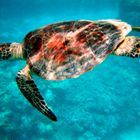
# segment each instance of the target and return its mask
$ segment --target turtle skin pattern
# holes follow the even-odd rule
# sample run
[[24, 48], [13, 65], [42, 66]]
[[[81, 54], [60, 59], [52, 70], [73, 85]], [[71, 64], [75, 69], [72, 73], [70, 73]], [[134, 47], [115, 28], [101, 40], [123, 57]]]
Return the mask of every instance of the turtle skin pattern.
[[30, 66], [30, 69], [40, 76], [48, 80], [61, 80], [66, 78], [70, 78], [77, 77], [82, 74], [90, 70], [103, 61], [108, 54], [111, 53], [122, 40], [121, 37], [121, 31], [115, 26], [107, 22], [103, 21], [66, 21], [68, 22], [63, 22], [52, 24], [31, 32], [25, 37], [24, 44], [24, 56], [27, 60], [27, 62]]
[[22, 74], [22, 71], [19, 71], [16, 77], [16, 80], [20, 90], [29, 102], [43, 114], [49, 118], [54, 121], [57, 121], [57, 119], [55, 115], [48, 107], [45, 101], [41, 95], [38, 89], [31, 76], [26, 77], [28, 76]]
[[135, 40], [133, 45], [131, 46], [133, 46], [132, 50], [128, 53], [122, 54], [122, 56], [128, 56], [134, 58], [140, 58], [140, 39], [138, 38], [133, 39]]
[[10, 47], [11, 43], [7, 43], [3, 44], [0, 44], [0, 60], [6, 60], [10, 58], [11, 56]]

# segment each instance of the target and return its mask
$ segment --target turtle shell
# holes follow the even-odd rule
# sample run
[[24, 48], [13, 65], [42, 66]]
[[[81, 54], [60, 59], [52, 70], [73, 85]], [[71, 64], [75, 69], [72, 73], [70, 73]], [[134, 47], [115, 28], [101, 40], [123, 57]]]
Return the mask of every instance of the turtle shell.
[[24, 44], [24, 56], [27, 60], [27, 62], [30, 66], [31, 70], [36, 73], [40, 76], [48, 80], [59, 80], [76, 77], [90, 70], [103, 61], [109, 53], [111, 53], [122, 40], [121, 31], [114, 25], [108, 22], [104, 21], [93, 21], [80, 20], [76, 21], [61, 22], [49, 25], [36, 30], [31, 32], [25, 37]]

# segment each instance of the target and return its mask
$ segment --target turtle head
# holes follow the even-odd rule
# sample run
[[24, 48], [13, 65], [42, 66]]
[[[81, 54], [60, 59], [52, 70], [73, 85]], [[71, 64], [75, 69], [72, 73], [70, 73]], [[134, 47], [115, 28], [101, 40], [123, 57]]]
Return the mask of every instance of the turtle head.
[[19, 58], [23, 58], [22, 49], [22, 47], [23, 45], [19, 43], [3, 43], [5, 44], [0, 44], [0, 60], [6, 60], [10, 58], [15, 58], [13, 59]]
[[0, 44], [0, 60], [5, 60], [11, 57], [10, 48], [11, 43], [6, 43], [4, 44]]

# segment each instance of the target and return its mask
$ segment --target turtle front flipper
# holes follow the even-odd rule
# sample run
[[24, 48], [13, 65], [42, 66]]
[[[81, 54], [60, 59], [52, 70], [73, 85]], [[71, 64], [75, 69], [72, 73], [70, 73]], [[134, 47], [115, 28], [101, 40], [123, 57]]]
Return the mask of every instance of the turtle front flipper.
[[134, 58], [140, 58], [140, 38], [139, 38], [132, 36], [127, 36], [121, 44], [119, 44], [117, 48], [115, 49], [117, 50], [114, 50], [113, 54], [120, 56], [126, 56]]
[[57, 121], [57, 119], [55, 115], [53, 113], [48, 107], [46, 103], [41, 95], [39, 91], [30, 74], [30, 70], [28, 64], [25, 68], [18, 72], [17, 77], [16, 75], [16, 80], [19, 88], [20, 90], [29, 102], [43, 114], [51, 119], [51, 120], [56, 121]]

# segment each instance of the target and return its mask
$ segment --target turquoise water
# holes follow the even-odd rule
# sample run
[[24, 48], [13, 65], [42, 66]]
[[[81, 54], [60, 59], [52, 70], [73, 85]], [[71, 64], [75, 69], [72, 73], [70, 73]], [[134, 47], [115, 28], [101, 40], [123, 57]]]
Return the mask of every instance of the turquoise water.
[[[38, 87], [52, 109], [58, 117], [58, 122], [53, 122], [51, 121], [40, 113], [30, 105], [20, 92], [15, 81], [15, 76], [17, 72], [25, 66], [26, 62], [22, 61], [0, 61], [0, 74], [1, 78], [0, 83], [0, 140], [140, 140], [140, 79], [140, 59], [135, 59], [123, 57], [109, 56], [103, 63], [99, 65], [93, 70], [75, 79], [70, 79], [63, 81], [46, 81], [33, 74], [33, 77], [38, 86]], [[101, 19], [122, 19], [134, 25], [140, 25], [140, 10], [140, 0], [117, 0], [119, 1], [111, 0], [33, 0], [6, 0], [4, 1], [0, 0], [0, 42], [22, 42], [24, 37], [29, 31], [45, 25], [47, 24], [65, 20], [82, 19], [88, 19], [92, 20]], [[140, 34], [133, 33], [133, 34], [138, 35]]]

